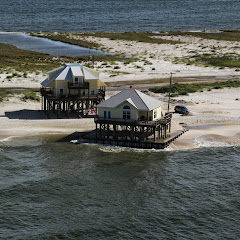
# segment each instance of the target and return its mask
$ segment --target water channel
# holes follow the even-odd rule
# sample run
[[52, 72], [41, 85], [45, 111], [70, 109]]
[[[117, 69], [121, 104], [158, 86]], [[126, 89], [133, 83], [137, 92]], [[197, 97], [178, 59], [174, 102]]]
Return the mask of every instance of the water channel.
[[4, 43], [11, 44], [21, 49], [30, 50], [49, 54], [55, 56], [68, 56], [72, 57], [94, 55], [103, 55], [108, 54], [102, 51], [93, 49], [86, 48], [70, 44], [52, 40], [44, 38], [30, 36], [26, 34], [22, 33], [1, 32], [0, 35], [0, 42]]

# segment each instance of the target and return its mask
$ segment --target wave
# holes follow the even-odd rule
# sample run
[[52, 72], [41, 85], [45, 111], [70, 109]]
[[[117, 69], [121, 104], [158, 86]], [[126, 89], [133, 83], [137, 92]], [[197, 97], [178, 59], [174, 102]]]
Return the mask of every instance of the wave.
[[211, 135], [207, 136], [202, 135], [195, 138], [194, 143], [195, 143], [195, 147], [194, 148], [212, 147], [227, 147], [240, 146], [240, 139], [236, 137], [225, 137], [218, 135]]

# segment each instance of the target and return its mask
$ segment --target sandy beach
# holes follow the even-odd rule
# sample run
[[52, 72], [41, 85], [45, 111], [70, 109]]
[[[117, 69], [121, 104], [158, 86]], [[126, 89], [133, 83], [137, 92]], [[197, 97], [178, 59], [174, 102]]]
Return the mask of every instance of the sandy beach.
[[[191, 114], [184, 116], [173, 112], [172, 131], [182, 130], [183, 126], [189, 128], [189, 131], [184, 134], [170, 145], [169, 149], [175, 150], [184, 149], [191, 149], [200, 147], [215, 146], [231, 146], [240, 144], [240, 122], [239, 101], [240, 89], [223, 89], [191, 94], [188, 96], [174, 98], [169, 110], [173, 111], [175, 105], [181, 103], [188, 107]], [[31, 101], [27, 102], [23, 102], [17, 97], [15, 97], [0, 103], [0, 141], [8, 140], [12, 137], [18, 137], [42, 134], [54, 134], [67, 135], [77, 131], [86, 131], [91, 130], [95, 127], [93, 118], [71, 119], [64, 118], [60, 119], [54, 118], [48, 119], [45, 114], [41, 111], [41, 103]], [[166, 99], [163, 95], [150, 93], [153, 96], [163, 101], [163, 111], [167, 111], [167, 104]]]
[[[209, 53], [218, 45], [218, 53], [231, 53], [240, 54], [239, 42], [232, 42], [201, 39], [195, 37], [161, 36], [161, 38], [183, 41], [185, 43], [173, 45], [167, 44], [152, 44], [140, 42], [132, 42], [120, 40], [112, 40], [104, 38], [88, 37], [88, 40], [99, 43], [112, 53], [121, 53], [139, 58], [140, 61], [125, 65], [121, 62], [117, 62], [111, 65], [106, 65], [101, 62], [95, 62], [94, 68], [99, 71], [101, 80], [105, 82], [126, 82], [130, 84], [137, 80], [143, 80], [169, 78], [169, 73], [173, 72], [175, 77], [185, 77], [185, 80], [193, 81], [197, 78], [204, 77], [207, 81], [209, 76], [218, 79], [240, 79], [239, 72], [234, 69], [226, 68], [223, 69], [212, 67], [188, 65], [174, 62], [175, 57], [183, 58], [189, 56], [194, 52]], [[240, 113], [239, 109], [240, 97], [240, 89], [231, 88], [207, 91], [191, 94], [187, 96], [175, 97], [172, 101], [170, 110], [173, 111], [175, 105], [179, 104], [183, 104], [189, 108], [190, 112], [189, 116], [183, 116], [173, 113], [173, 131], [181, 130], [183, 126], [188, 127], [191, 129], [174, 142], [169, 149], [185, 149], [198, 147], [211, 146], [239, 145], [240, 141]], [[48, 119], [41, 111], [41, 103], [32, 101], [24, 102], [16, 96], [0, 102], [0, 141], [15, 137], [40, 134], [68, 134], [78, 131], [84, 131], [93, 129], [95, 125], [93, 119], [60, 119], [54, 118]], [[13, 77], [10, 81], [5, 73], [0, 73], [0, 87], [3, 88], [39, 88], [41, 82], [46, 78], [46, 73], [42, 73], [37, 75], [29, 74], [26, 78], [20, 77]], [[163, 110], [165, 112], [167, 108], [167, 101], [166, 97], [160, 94], [154, 94], [149, 92], [148, 94], [164, 101]], [[108, 92], [110, 96], [114, 92]]]

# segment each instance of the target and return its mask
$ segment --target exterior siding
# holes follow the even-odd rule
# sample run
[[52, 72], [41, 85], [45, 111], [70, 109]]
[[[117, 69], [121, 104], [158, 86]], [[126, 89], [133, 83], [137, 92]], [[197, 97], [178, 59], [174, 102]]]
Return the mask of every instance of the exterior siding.
[[[152, 111], [153, 116], [152, 114], [153, 118], [154, 121], [161, 118], [162, 116], [162, 108], [160, 107], [157, 108]], [[155, 119], [154, 117], [154, 111], [158, 112], [157, 113], [157, 115]]]
[[55, 83], [55, 95], [59, 96], [60, 89], [64, 89], [63, 91], [65, 92], [62, 94], [65, 94], [63, 95], [68, 94], [68, 81], [54, 81]]
[[[125, 106], [129, 106], [131, 110], [131, 120], [138, 120], [142, 117], [144, 117], [146, 120], [148, 116], [148, 120], [152, 119], [154, 121], [161, 118], [161, 106], [151, 111], [142, 111], [138, 110], [130, 104], [125, 102], [117, 107], [118, 108], [98, 108], [98, 115], [100, 118], [104, 118], [104, 111], [111, 111], [111, 118], [119, 119], [123, 119], [123, 107]], [[157, 116], [155, 119], [154, 116], [154, 111], [157, 111]]]
[[139, 115], [138, 113], [139, 111], [130, 104], [125, 102], [125, 103], [122, 104], [116, 108], [98, 108], [98, 114], [100, 118], [103, 118], [104, 116], [104, 111], [111, 111], [111, 118], [120, 119], [124, 118], [123, 117], [123, 107], [125, 106], [129, 106], [131, 110], [131, 120], [137, 120]]
[[[70, 93], [74, 95], [78, 95], [80, 93], [82, 96], [85, 91], [85, 95], [96, 96], [98, 92], [98, 89], [101, 85], [101, 87], [105, 87], [105, 84], [100, 81], [99, 78], [99, 73], [92, 69], [88, 68], [85, 67], [85, 70], [93, 74], [97, 79], [91, 80], [85, 80], [85, 76], [77, 76], [78, 72], [78, 71], [70, 73], [68, 73], [66, 77], [63, 73], [62, 77], [66, 80], [54, 80], [47, 84], [45, 87], [50, 88], [53, 92], [54, 95], [59, 96], [60, 90], [61, 89], [63, 89], [63, 95], [68, 94]], [[75, 80], [76, 76], [81, 84], [83, 80], [84, 81], [89, 83], [89, 90], [87, 89], [79, 89], [73, 87], [72, 85], [70, 90], [67, 83], [76, 83]], [[48, 72], [48, 79], [53, 79], [54, 77], [59, 75], [64, 70], [66, 75], [66, 68], [62, 67], [61, 68]], [[72, 66], [78, 66], [82, 69], [79, 71], [79, 75], [83, 70], [83, 66], [80, 64], [66, 64], [66, 67], [69, 67], [69, 71], [71, 70], [70, 67]]]
[[[68, 86], [68, 82], [74, 83], [73, 82], [75, 81], [63, 80], [59, 80], [57, 81], [55, 80], [53, 81], [46, 86], [49, 87], [50, 87], [52, 91], [53, 91], [55, 95], [59, 96], [59, 93], [61, 88], [64, 89], [64, 94], [69, 94]], [[98, 94], [97, 93], [98, 87], [98, 80], [89, 80], [85, 82], [89, 82], [89, 94], [91, 95], [91, 92], [94, 91], [94, 95]], [[76, 95], [80, 92], [76, 89], [72, 89], [70, 93]], [[86, 88], [85, 90], [85, 94], [88, 95], [88, 91]], [[81, 90], [80, 93], [83, 94], [84, 90]]]
[[89, 93], [91, 96], [91, 92], [94, 91], [94, 94], [97, 94], [98, 82], [98, 80], [86, 80], [86, 82], [89, 82]]

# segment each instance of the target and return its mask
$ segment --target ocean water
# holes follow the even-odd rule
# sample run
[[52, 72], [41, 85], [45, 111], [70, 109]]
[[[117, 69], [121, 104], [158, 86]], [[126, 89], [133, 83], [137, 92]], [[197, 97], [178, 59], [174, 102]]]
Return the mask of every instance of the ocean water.
[[240, 157], [240, 147], [221, 147], [203, 148], [181, 151], [140, 150], [87, 144], [76, 145], [68, 143], [56, 143], [57, 136], [27, 137], [23, 139], [17, 138], [11, 140], [0, 142], [0, 240], [19, 239], [146, 239], [239, 239], [240, 233]]
[[[180, 151], [170, 151], [140, 150], [84, 144], [78, 145], [56, 142], [57, 136], [35, 136], [37, 137], [15, 138], [0, 142], [0, 240], [55, 239], [135, 239], [231, 239], [235, 240], [240, 238], [240, 146], [208, 147], [207, 143], [201, 143], [203, 148]], [[239, 0], [109, 0], [91, 0], [87, 1], [77, 0], [68, 1], [40, 0], [0, 0], [0, 31], [61, 31], [70, 32], [93, 31], [157, 31], [180, 30], [225, 29], [240, 29], [240, 7]]]
[[79, 0], [73, 0], [69, 1], [61, 0], [56, 1], [54, 0], [1, 0], [0, 9], [0, 31], [63, 31], [67, 32], [106, 31], [150, 31], [187, 30], [220, 29], [240, 29], [240, 20], [239, 16], [240, 8], [239, 0], [123, 0], [119, 1], [115, 0], [91, 0], [87, 1]]

